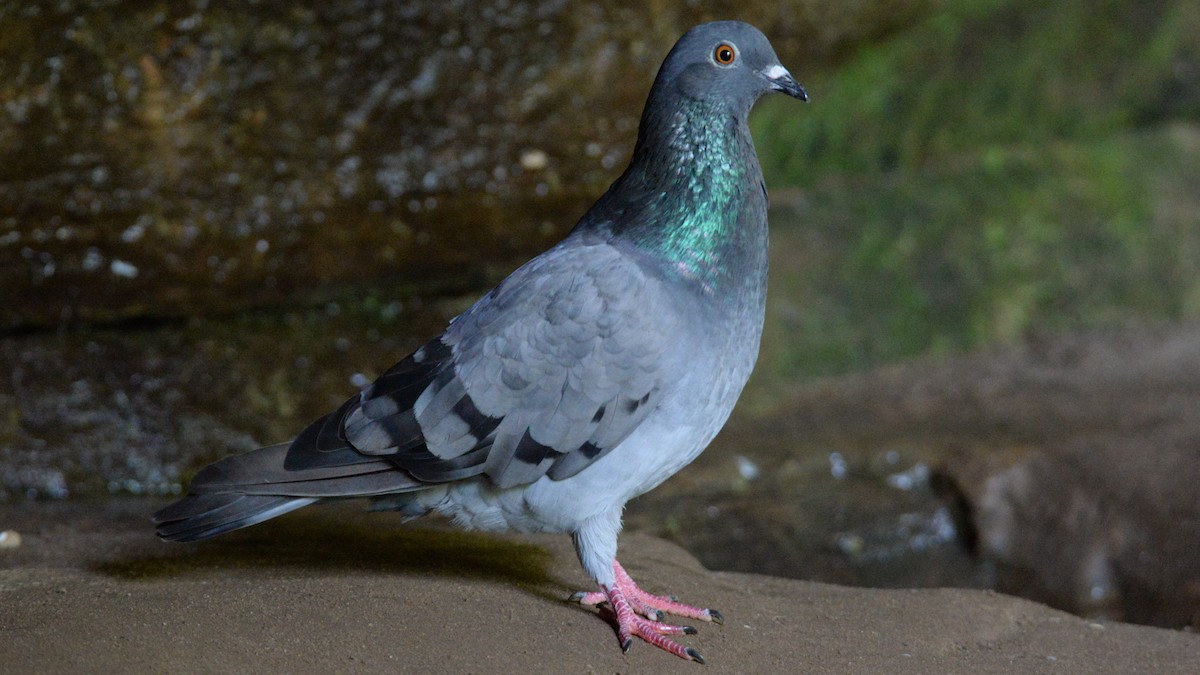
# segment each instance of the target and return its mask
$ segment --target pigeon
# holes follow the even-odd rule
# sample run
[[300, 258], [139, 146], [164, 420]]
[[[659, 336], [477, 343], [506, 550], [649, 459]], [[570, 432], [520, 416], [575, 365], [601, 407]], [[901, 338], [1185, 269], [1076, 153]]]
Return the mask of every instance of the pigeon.
[[678, 656], [703, 663], [701, 653], [671, 638], [696, 629], [664, 623], [664, 613], [701, 621], [722, 622], [720, 613], [642, 591], [616, 559], [623, 505], [658, 485], [697, 457], [728, 419], [757, 359], [764, 317], [768, 262], [767, 191], [748, 127], [749, 110], [763, 94], [774, 91], [807, 101], [807, 92], [781, 64], [766, 36], [746, 22], [724, 21], [699, 25], [685, 33], [667, 55], [650, 90], [630, 165], [559, 243], [519, 268], [423, 345], [337, 409], [306, 427], [295, 440], [219, 460], [196, 473], [185, 497], [153, 515], [159, 537], [172, 541], [197, 541], [264, 521], [322, 500], [370, 497], [374, 508], [399, 511], [409, 517], [437, 513], [468, 529], [570, 533], [580, 562], [599, 589], [572, 596], [579, 603], [604, 607], [626, 652], [637, 638]]

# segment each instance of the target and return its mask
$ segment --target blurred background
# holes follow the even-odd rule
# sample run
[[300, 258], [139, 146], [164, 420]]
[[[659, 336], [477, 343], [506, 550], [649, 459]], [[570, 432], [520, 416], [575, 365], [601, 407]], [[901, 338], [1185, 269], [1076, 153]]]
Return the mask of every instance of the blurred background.
[[1089, 616], [1175, 627], [1200, 626], [1200, 45], [1200, 4], [1189, 0], [887, 0], [708, 3], [331, 1], [326, 3], [61, 1], [0, 4], [0, 501], [29, 503], [145, 497], [148, 513], [208, 460], [289, 437], [432, 335], [513, 268], [563, 235], [625, 165], [654, 71], [678, 35], [698, 21], [737, 17], [763, 28], [813, 101], [763, 100], [751, 121], [772, 198], [772, 285], [762, 358], [730, 426], [693, 467], [629, 506], [626, 525], [680, 542], [710, 567], [868, 586], [994, 587]]

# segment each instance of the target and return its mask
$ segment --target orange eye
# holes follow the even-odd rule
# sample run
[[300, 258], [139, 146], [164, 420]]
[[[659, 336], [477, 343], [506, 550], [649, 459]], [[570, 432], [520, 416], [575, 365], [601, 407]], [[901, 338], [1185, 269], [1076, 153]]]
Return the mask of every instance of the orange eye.
[[714, 60], [719, 64], [724, 65], [729, 65], [733, 63], [736, 57], [736, 53], [732, 45], [725, 43], [721, 43], [715, 48], [713, 55]]

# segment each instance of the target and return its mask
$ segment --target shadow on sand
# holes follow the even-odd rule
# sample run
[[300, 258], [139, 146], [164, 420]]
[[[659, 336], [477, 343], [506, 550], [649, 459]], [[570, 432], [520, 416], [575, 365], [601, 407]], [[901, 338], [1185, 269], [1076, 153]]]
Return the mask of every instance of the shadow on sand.
[[389, 575], [428, 575], [484, 580], [517, 587], [538, 596], [561, 601], [574, 590], [549, 572], [557, 556], [541, 546], [487, 533], [460, 531], [439, 523], [400, 527], [388, 514], [366, 514], [340, 505], [308, 509], [208, 541], [189, 544], [162, 544], [163, 553], [149, 553], [143, 548], [131, 555], [89, 565], [92, 571], [122, 580], [143, 581], [235, 572], [239, 574], [324, 574], [341, 572]]

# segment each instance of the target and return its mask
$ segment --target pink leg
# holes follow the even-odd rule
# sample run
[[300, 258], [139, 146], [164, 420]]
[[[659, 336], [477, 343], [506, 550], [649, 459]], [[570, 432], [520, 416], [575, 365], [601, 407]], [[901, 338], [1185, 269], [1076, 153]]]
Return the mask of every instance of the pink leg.
[[572, 598], [586, 605], [598, 605], [607, 601], [616, 619], [619, 639], [623, 650], [629, 650], [634, 636], [680, 657], [703, 663], [703, 658], [695, 649], [681, 645], [665, 637], [666, 635], [695, 634], [695, 629], [689, 626], [678, 626], [661, 623], [664, 612], [687, 618], [722, 623], [723, 618], [719, 612], [682, 604], [672, 598], [650, 594], [640, 589], [619, 563], [614, 561], [615, 582], [611, 588], [602, 586], [600, 591], [588, 593], [578, 593]]

